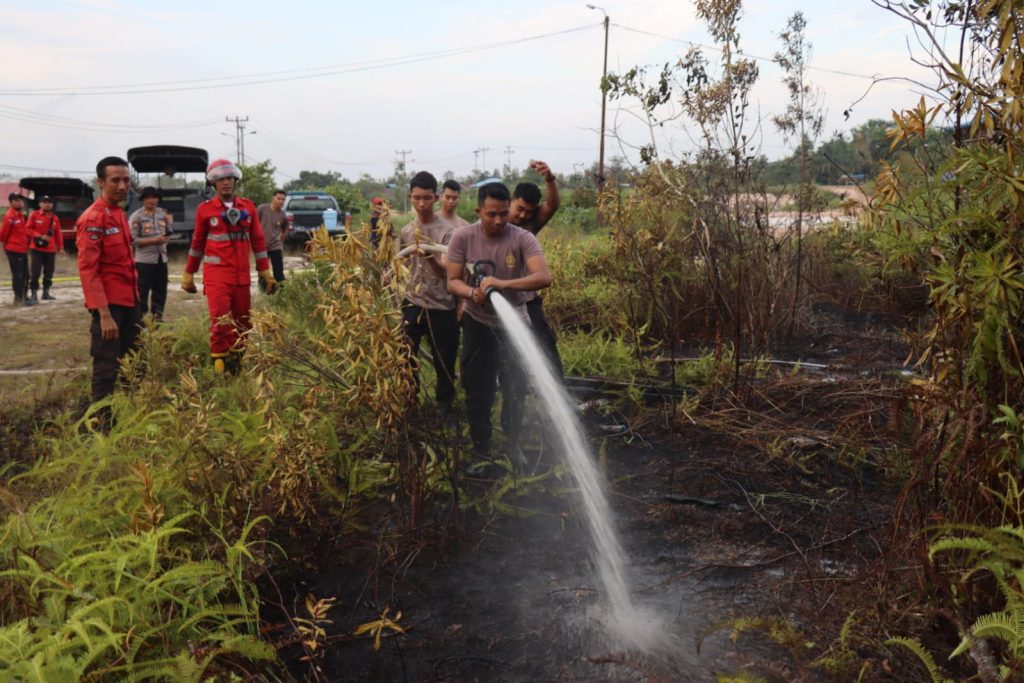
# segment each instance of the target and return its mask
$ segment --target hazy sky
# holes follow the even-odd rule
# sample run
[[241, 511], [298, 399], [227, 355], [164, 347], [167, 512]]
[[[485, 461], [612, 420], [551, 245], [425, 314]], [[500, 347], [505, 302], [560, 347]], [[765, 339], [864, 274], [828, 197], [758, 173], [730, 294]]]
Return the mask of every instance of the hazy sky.
[[[0, 173], [16, 176], [65, 172], [88, 173], [98, 159], [138, 145], [181, 144], [207, 148], [212, 156], [235, 157], [235, 126], [225, 116], [249, 116], [245, 147], [248, 162], [271, 159], [285, 180], [304, 169], [339, 171], [352, 180], [365, 172], [380, 178], [390, 173], [398, 150], [408, 150], [409, 169], [464, 174], [486, 162], [489, 169], [503, 166], [509, 146], [515, 168], [540, 158], [564, 173], [597, 159], [603, 33], [601, 12], [587, 9], [585, 0], [522, 0], [501, 5], [460, 0], [428, 3], [382, 0], [375, 2], [233, 2], [85, 0], [0, 0], [5, 33], [0, 45], [0, 118], [3, 142]], [[841, 113], [869, 87], [870, 79], [850, 74], [922, 77], [907, 55], [907, 28], [866, 0], [841, 3], [795, 0], [748, 0], [740, 28], [745, 53], [769, 58], [779, 48], [778, 35], [794, 10], [804, 12], [813, 49], [811, 81], [824, 92], [829, 134], [913, 104], [919, 98], [905, 82], [878, 84], [845, 122]], [[686, 52], [686, 41], [709, 42], [689, 3], [676, 0], [602, 0], [611, 21], [609, 71], [662, 63]], [[778, 67], [763, 59], [755, 106], [763, 118], [762, 149], [771, 158], [785, 155], [786, 147], [767, 119], [785, 105]], [[619, 122], [624, 139], [642, 144], [645, 132], [611, 104], [608, 123]], [[670, 130], [665, 139], [678, 149], [686, 149], [686, 131]], [[618, 153], [617, 143], [609, 140], [607, 156]]]

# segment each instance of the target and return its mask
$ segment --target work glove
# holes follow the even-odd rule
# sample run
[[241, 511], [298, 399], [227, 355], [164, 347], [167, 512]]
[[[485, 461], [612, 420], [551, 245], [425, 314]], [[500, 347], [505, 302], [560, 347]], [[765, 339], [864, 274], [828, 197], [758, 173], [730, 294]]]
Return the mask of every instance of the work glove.
[[264, 284], [265, 292], [268, 294], [272, 294], [276, 289], [278, 284], [273, 275], [271, 270], [265, 270], [258, 273]]
[[194, 274], [186, 272], [182, 274], [182, 279], [181, 286], [184, 291], [190, 293], [196, 293], [197, 289], [194, 282]]

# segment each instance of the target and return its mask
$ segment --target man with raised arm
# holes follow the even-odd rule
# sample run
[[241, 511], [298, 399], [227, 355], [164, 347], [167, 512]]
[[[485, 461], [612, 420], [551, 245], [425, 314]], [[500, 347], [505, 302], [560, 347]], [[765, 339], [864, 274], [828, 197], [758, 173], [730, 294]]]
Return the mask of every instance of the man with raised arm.
[[[525, 182], [517, 185], [513, 194], [509, 221], [537, 235], [556, 213], [560, 205], [560, 197], [555, 176], [548, 165], [542, 161], [531, 161], [529, 166], [536, 171], [544, 178], [546, 196], [542, 201], [540, 188], [534, 183]], [[559, 376], [563, 376], [563, 366], [557, 349], [556, 336], [547, 320], [543, 310], [543, 301], [539, 293], [531, 293], [526, 303], [532, 330]]]

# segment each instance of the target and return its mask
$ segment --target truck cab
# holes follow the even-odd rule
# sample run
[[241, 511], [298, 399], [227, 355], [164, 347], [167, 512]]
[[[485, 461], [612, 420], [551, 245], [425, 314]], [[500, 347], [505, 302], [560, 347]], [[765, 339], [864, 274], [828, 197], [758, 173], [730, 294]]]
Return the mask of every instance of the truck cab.
[[[321, 226], [325, 226], [329, 234], [333, 236], [344, 234], [344, 216], [341, 212], [336, 197], [324, 192], [315, 190], [307, 191], [293, 191], [287, 193], [283, 209], [286, 213], [289, 223], [289, 239], [307, 240], [311, 233]], [[325, 221], [325, 212], [333, 212], [333, 224], [329, 221]]]
[[[172, 215], [171, 240], [187, 243], [191, 241], [196, 210], [199, 204], [212, 196], [212, 192], [206, 185], [205, 173], [209, 162], [208, 153], [200, 148], [170, 145], [157, 145], [128, 149], [127, 159], [135, 174], [136, 181], [140, 173], [157, 177], [151, 183], [161, 191], [160, 207]], [[127, 211], [129, 215], [143, 205], [137, 189], [133, 189], [129, 197]]]
[[61, 231], [66, 250], [75, 246], [75, 224], [80, 214], [94, 202], [94, 188], [79, 178], [53, 177], [30, 177], [19, 180], [19, 186], [32, 194], [27, 203], [31, 211], [39, 208], [39, 197], [48, 196], [54, 200], [54, 212], [60, 221]]

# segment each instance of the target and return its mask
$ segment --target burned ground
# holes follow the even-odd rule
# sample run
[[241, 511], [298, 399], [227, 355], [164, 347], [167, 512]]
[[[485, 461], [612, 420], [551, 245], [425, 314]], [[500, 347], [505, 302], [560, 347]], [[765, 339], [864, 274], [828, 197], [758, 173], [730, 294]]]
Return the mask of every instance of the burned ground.
[[[776, 359], [798, 363], [767, 364], [750, 388], [738, 396], [726, 390], [697, 391], [639, 408], [614, 393], [581, 401], [592, 441], [609, 481], [611, 501], [629, 561], [629, 573], [636, 603], [659, 617], [667, 644], [644, 656], [622, 651], [601, 629], [601, 595], [592, 571], [586, 534], [568, 475], [503, 482], [500, 497], [491, 481], [472, 482], [456, 524], [450, 507], [436, 509], [414, 534], [396, 522], [396, 501], [381, 501], [377, 510], [364, 510], [365, 533], [339, 541], [325, 528], [297, 537], [285, 560], [277, 560], [263, 586], [268, 634], [281, 633], [284, 613], [299, 614], [306, 595], [337, 598], [319, 664], [323, 680], [414, 681], [622, 680], [701, 681], [751, 665], [774, 680], [826, 680], [829, 665], [845, 666], [853, 679], [866, 666], [864, 680], [916, 680], [920, 670], [911, 662], [895, 659], [879, 645], [880, 623], [895, 631], [914, 620], [894, 596], [901, 572], [909, 575], [891, 525], [903, 474], [895, 456], [906, 350], [890, 321], [819, 313], [819, 334], [779, 349]], [[0, 342], [10, 349], [4, 371], [44, 370], [45, 374], [8, 374], [2, 378], [4, 391], [50, 396], [53, 413], [85, 392], [87, 318], [72, 286], [55, 289], [61, 300], [29, 309], [7, 310], [0, 328]], [[8, 460], [48, 414], [16, 415], [5, 421], [4, 444]], [[386, 635], [378, 652], [355, 628], [379, 618], [386, 608], [406, 633]], [[304, 653], [287, 638], [277, 642], [295, 677], [310, 676]], [[203, 316], [202, 300], [174, 292], [168, 315]], [[765, 636], [774, 623], [789, 626], [788, 638]], [[848, 637], [841, 645], [836, 638], [852, 614]], [[532, 454], [540, 459], [543, 439], [535, 436]], [[746, 630], [734, 646], [729, 637], [731, 629]], [[534, 418], [544, 411], [534, 402]]]

